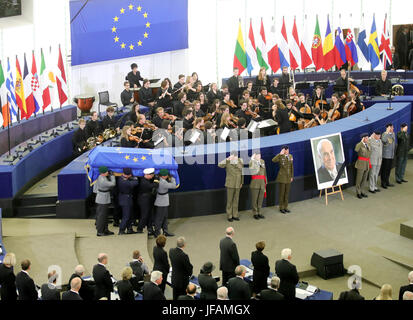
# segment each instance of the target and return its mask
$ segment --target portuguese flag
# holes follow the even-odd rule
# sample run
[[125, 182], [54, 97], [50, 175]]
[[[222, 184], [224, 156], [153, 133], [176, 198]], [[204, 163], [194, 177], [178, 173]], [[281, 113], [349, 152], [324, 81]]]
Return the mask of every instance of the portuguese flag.
[[316, 18], [316, 25], [313, 39], [312, 43], [312, 47], [311, 50], [313, 62], [317, 71], [324, 67], [324, 59], [322, 42], [319, 25], [318, 19], [318, 15]]
[[246, 52], [245, 50], [241, 27], [241, 21], [239, 21], [239, 28], [238, 33], [235, 50], [234, 56], [233, 67], [239, 69], [239, 74], [240, 76], [245, 69], [246, 69], [247, 63]]

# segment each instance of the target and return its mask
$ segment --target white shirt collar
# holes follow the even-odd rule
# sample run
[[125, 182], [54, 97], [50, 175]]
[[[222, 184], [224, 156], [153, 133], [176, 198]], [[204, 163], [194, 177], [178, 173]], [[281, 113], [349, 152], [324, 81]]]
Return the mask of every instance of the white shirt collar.
[[78, 292], [71, 289], [70, 291], [74, 293], [79, 294]]
[[338, 174], [337, 169], [335, 166], [332, 171], [331, 169], [331, 171], [327, 169], [328, 172], [333, 179], [334, 179], [336, 178]]
[[102, 263], [97, 263], [100, 265], [106, 268], [106, 265]]
[[20, 270], [23, 272], [27, 274], [28, 275], [30, 274], [26, 271], [24, 270]]

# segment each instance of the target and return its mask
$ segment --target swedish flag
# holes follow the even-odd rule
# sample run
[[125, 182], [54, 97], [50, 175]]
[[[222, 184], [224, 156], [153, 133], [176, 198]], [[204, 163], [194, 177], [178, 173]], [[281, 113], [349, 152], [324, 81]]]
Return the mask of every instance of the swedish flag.
[[375, 21], [375, 17], [373, 14], [373, 22], [372, 26], [369, 40], [368, 47], [369, 61], [370, 59], [372, 69], [373, 69], [379, 65], [380, 61], [379, 52], [378, 39], [376, 25]]

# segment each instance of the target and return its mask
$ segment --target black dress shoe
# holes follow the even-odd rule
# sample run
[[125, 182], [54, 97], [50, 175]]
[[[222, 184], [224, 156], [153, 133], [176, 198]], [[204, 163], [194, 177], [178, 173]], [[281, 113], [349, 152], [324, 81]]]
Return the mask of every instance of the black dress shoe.
[[386, 185], [382, 185], [383, 190], [384, 189], [387, 189], [387, 186]]
[[259, 220], [259, 216], [257, 215], [253, 215], [254, 219]]
[[106, 235], [114, 235], [114, 232], [112, 232], [108, 230], [104, 232]]
[[233, 218], [228, 218], [227, 220], [230, 222], [234, 221], [233, 220]]
[[233, 220], [238, 221], [240, 221], [240, 219], [235, 217], [233, 217]]
[[266, 219], [264, 218], [266, 217], [260, 214], [258, 214], [258, 218], [262, 219]]
[[132, 224], [132, 225], [137, 227], [138, 226], [138, 222], [135, 220]]
[[402, 184], [402, 181], [397, 181], [399, 180], [395, 181], [399, 184]]
[[120, 224], [119, 221], [114, 221], [113, 223], [113, 227], [119, 227]]
[[375, 189], [375, 192], [380, 192], [382, 190], [379, 189]]
[[361, 194], [357, 194], [357, 198], [362, 199], [363, 199], [363, 198]]
[[283, 210], [287, 213], [288, 213], [292, 212], [288, 209], [285, 209]]
[[97, 236], [107, 236], [107, 234], [103, 233], [97, 233]]
[[131, 229], [127, 231], [126, 234], [135, 234], [138, 233], [133, 230]]
[[409, 181], [402, 179], [401, 181], [405, 183], [407, 183]]
[[368, 197], [366, 194], [362, 193], [361, 192], [361, 196], [365, 198], [369, 198]]
[[167, 237], [171, 237], [175, 236], [175, 234], [167, 232], [162, 233], [165, 234], [163, 235]]
[[369, 192], [374, 194], [375, 193], [377, 192], [373, 190], [373, 191], [369, 189]]
[[387, 187], [394, 187], [396, 185], [392, 184], [387, 184]]
[[[143, 230], [139, 230], [139, 229], [135, 232], [138, 234], [142, 234], [143, 232]], [[149, 233], [148, 231], [148, 235], [151, 234], [153, 233]]]
[[284, 209], [280, 209], [280, 212], [284, 214], [286, 214], [286, 211]]
[[125, 235], [126, 234], [125, 231], [120, 231], [119, 230], [118, 235]]

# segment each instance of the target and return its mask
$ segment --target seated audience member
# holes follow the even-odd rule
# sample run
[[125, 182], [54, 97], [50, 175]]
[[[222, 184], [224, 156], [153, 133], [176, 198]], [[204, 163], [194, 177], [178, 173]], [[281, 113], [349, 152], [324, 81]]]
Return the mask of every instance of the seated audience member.
[[280, 293], [278, 291], [280, 284], [280, 278], [273, 276], [271, 279], [271, 287], [262, 290], [259, 294], [259, 299], [262, 300], [284, 300], [284, 296]]
[[186, 291], [186, 295], [180, 295], [177, 300], [195, 300], [196, 290], [196, 286], [193, 284], [191, 283], [187, 285]]
[[82, 284], [82, 280], [80, 278], [76, 277], [72, 279], [70, 283], [70, 290], [63, 293], [62, 296], [62, 300], [66, 300], [70, 301], [77, 300], [83, 300], [79, 294], [79, 290], [80, 290]]
[[348, 291], [341, 292], [338, 300], [365, 300], [363, 296], [360, 295], [359, 290], [361, 283], [359, 280], [354, 280], [352, 287], [354, 288]]
[[58, 275], [54, 269], [53, 271], [48, 273], [48, 282], [42, 285], [41, 288], [41, 299], [44, 300], [60, 300], [60, 293], [56, 286], [56, 282], [58, 277]]
[[19, 272], [16, 276], [16, 285], [19, 295], [19, 300], [24, 300], [31, 301], [38, 300], [38, 294], [35, 283], [29, 274], [31, 264], [30, 260], [26, 259], [21, 262], [21, 267], [22, 271]]
[[228, 295], [230, 300], [248, 300], [251, 298], [251, 294], [250, 289], [248, 284], [244, 279], [246, 273], [246, 269], [244, 266], [240, 265], [235, 268], [235, 272], [236, 276], [228, 280]]
[[77, 265], [75, 268], [74, 272], [71, 276], [68, 282], [70, 284], [73, 279], [77, 278], [81, 279], [81, 286], [79, 292], [79, 294], [82, 299], [86, 301], [92, 301], [94, 298], [95, 282], [92, 280], [83, 280], [85, 269], [83, 265]]
[[16, 263], [16, 258], [14, 253], [8, 252], [4, 257], [3, 262], [0, 266], [0, 297], [2, 302], [9, 301], [17, 301], [17, 296], [15, 280], [16, 278], [13, 270]]
[[105, 297], [110, 301], [111, 292], [113, 291], [113, 287], [112, 276], [106, 268], [108, 261], [108, 256], [104, 253], [100, 253], [98, 256], [98, 263], [93, 268], [93, 278], [96, 284], [95, 289], [95, 300], [99, 300], [100, 298]]
[[148, 79], [144, 79], [143, 83], [143, 87], [140, 89], [139, 94], [139, 103], [144, 106], [146, 106], [153, 107], [155, 103], [154, 98], [152, 93], [152, 89], [150, 87], [150, 82]]
[[404, 292], [408, 291], [413, 292], [413, 271], [411, 271], [410, 273], [409, 271], [408, 278], [409, 284], [405, 286], [401, 286], [399, 292], [399, 300], [402, 300]]
[[299, 278], [297, 271], [296, 266], [291, 263], [292, 253], [291, 249], [287, 248], [282, 250], [281, 255], [281, 260], [276, 261], [275, 267], [275, 271], [277, 275], [280, 279], [280, 285], [279, 292], [284, 295], [285, 300], [295, 300], [295, 289], [298, 282]]
[[383, 70], [381, 72], [381, 79], [377, 80], [376, 85], [376, 96], [386, 96], [391, 94], [392, 86], [391, 82], [388, 78], [387, 80], [387, 71]]
[[118, 289], [118, 293], [120, 298], [120, 300], [125, 301], [132, 302], [135, 300], [132, 285], [130, 281], [133, 275], [131, 267], [124, 267], [122, 271], [121, 276], [122, 280], [118, 281], [116, 285]]
[[123, 106], [131, 105], [134, 101], [134, 97], [133, 93], [130, 89], [130, 85], [129, 81], [125, 81], [124, 84], [124, 89], [121, 94], [121, 101]]
[[86, 124], [86, 122], [84, 119], [80, 119], [79, 122], [79, 127], [74, 133], [72, 137], [73, 151], [75, 156], [78, 156], [84, 152], [87, 151], [88, 147], [87, 142], [87, 136], [85, 128]]
[[155, 270], [156, 271], [152, 271], [151, 276], [150, 282], [146, 282], [144, 283], [143, 292], [143, 300], [166, 300], [166, 299], [162, 291], [159, 287], [162, 282], [162, 272]]
[[413, 292], [409, 291], [405, 291], [402, 297], [402, 300], [413, 300]]
[[217, 298], [217, 292], [218, 286], [216, 281], [212, 276], [212, 272], [215, 268], [213, 264], [210, 262], [206, 262], [203, 266], [200, 271], [200, 273], [198, 276], [198, 281], [201, 288], [200, 299], [203, 300], [216, 300]]
[[374, 300], [392, 300], [392, 288], [390, 284], [385, 284], [381, 287], [379, 296], [375, 297]]
[[227, 287], [223, 286], [222, 286], [217, 289], [217, 300], [229, 300], [228, 297], [228, 291]]

